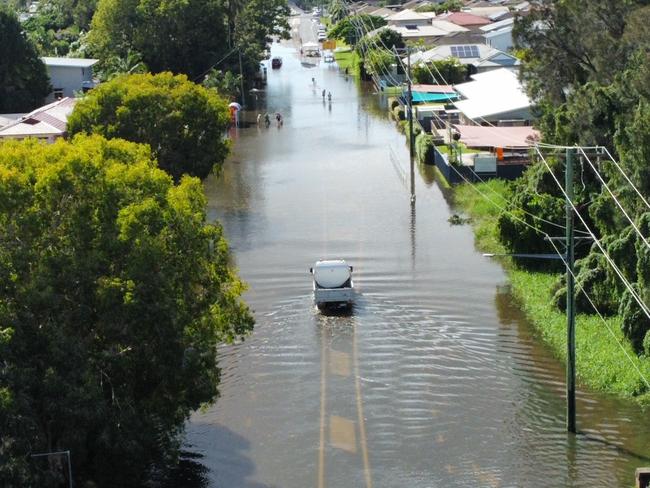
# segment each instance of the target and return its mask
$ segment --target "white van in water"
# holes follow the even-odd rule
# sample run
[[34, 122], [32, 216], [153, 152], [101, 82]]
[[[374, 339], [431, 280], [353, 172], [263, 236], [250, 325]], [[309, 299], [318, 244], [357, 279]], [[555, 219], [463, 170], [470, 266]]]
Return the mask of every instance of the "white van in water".
[[353, 267], [348, 265], [345, 260], [322, 260], [316, 262], [310, 271], [313, 276], [313, 283], [314, 299], [317, 306], [320, 310], [333, 306], [341, 306], [348, 307], [352, 305], [354, 297], [354, 287], [352, 277]]

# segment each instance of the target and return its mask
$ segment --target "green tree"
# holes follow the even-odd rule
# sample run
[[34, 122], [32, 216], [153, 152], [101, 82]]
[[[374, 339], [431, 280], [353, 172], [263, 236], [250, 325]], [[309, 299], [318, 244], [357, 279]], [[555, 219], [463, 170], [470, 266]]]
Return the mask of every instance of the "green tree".
[[330, 16], [330, 20], [334, 25], [346, 17], [347, 13], [347, 8], [343, 0], [331, 0], [328, 6], [328, 12]]
[[5, 6], [0, 5], [0, 113], [23, 112], [28, 112], [39, 106], [50, 91], [49, 79], [44, 65], [38, 56], [37, 51], [26, 37], [15, 14]]
[[427, 63], [418, 63], [413, 66], [412, 71], [412, 75], [415, 82], [425, 84], [455, 84], [464, 82], [467, 78], [467, 67], [456, 58], [451, 57], [447, 59], [438, 60]]
[[96, 133], [108, 138], [120, 138], [149, 145], [160, 166], [178, 180], [184, 174], [204, 178], [226, 159], [230, 146], [223, 136], [230, 121], [226, 103], [214, 90], [210, 90], [189, 81], [186, 76], [161, 73], [156, 75], [140, 74], [120, 76], [97, 87], [78, 102], [68, 120], [68, 130], [71, 135], [79, 133]]
[[99, 487], [140, 486], [155, 466], [173, 460], [178, 446], [178, 435], [191, 411], [218, 396], [217, 344], [244, 337], [254, 324], [250, 312], [239, 297], [244, 287], [229, 264], [228, 248], [220, 226], [206, 221], [206, 201], [200, 180], [185, 176], [177, 186], [156, 164], [147, 146], [95, 136], [78, 136], [72, 141], [46, 145], [33, 140], [3, 143], [0, 152], [0, 268], [0, 413], [1, 440], [0, 477], [9, 486], [46, 486], [57, 477], [56, 466], [39, 475], [29, 464], [29, 453], [71, 449], [76, 487], [93, 480]]
[[330, 38], [343, 40], [347, 44], [354, 47], [360, 39], [362, 33], [371, 31], [384, 26], [387, 24], [386, 20], [379, 16], [364, 14], [349, 16], [336, 23], [330, 30], [328, 34]]
[[[650, 70], [648, 26], [650, 22], [650, 8], [645, 0], [597, 0], [586, 2], [575, 0], [542, 0], [533, 3], [529, 14], [516, 17], [514, 35], [522, 61], [521, 77], [535, 105], [539, 127], [547, 143], [585, 146], [602, 145], [609, 148], [627, 176], [645, 196], [650, 190], [650, 172], [647, 164], [650, 146], [647, 128], [650, 121], [650, 92], [647, 81]], [[578, 157], [579, 179], [575, 185], [576, 194], [574, 202], [609, 254], [644, 302], [650, 304], [650, 284], [647, 248], [588, 164]], [[578, 284], [586, 290], [602, 313], [621, 314], [623, 331], [638, 352], [642, 351], [645, 337], [650, 329], [650, 322], [597, 247], [593, 247], [590, 254], [577, 261]], [[607, 157], [591, 154], [601, 174], [645, 237], [649, 235], [647, 207]], [[552, 218], [554, 212], [549, 212], [562, 196], [554, 185], [537, 185], [539, 174], [548, 173], [542, 164], [528, 171], [517, 187], [516, 198], [518, 205], [538, 212], [540, 216]], [[502, 236], [511, 248], [532, 250], [532, 236], [506, 216], [500, 220]], [[556, 175], [561, 176], [563, 156], [550, 158]], [[591, 307], [580, 297], [577, 306], [588, 311]], [[560, 289], [557, 296], [559, 305], [563, 306]], [[553, 221], [559, 222], [559, 208]]]
[[186, 74], [192, 80], [204, 74], [228, 49], [226, 14], [223, 2], [216, 0], [99, 0], [96, 12], [91, 24], [92, 28], [88, 36], [88, 41], [93, 53], [104, 59], [111, 56], [126, 57], [130, 50], [140, 54], [144, 63], [154, 72], [168, 71]]
[[382, 49], [386, 51], [392, 51], [395, 49], [402, 49], [406, 46], [400, 33], [388, 28], [382, 28], [371, 36], [366, 36], [359, 40], [355, 48], [358, 53], [363, 57], [365, 53], [374, 49]]
[[463, 2], [460, 0], [447, 0], [440, 3], [432, 4], [427, 4], [420, 6], [415, 9], [418, 12], [433, 12], [437, 14], [448, 12], [456, 12], [461, 10], [463, 6]]
[[[290, 28], [287, 19], [290, 11], [286, 0], [248, 0], [245, 6], [237, 15], [235, 25], [234, 44], [242, 55], [242, 61], [244, 65], [245, 77], [250, 80], [254, 74], [259, 72], [259, 63], [263, 57], [263, 53], [274, 37], [289, 39]], [[233, 55], [231, 59], [237, 62], [237, 56]]]

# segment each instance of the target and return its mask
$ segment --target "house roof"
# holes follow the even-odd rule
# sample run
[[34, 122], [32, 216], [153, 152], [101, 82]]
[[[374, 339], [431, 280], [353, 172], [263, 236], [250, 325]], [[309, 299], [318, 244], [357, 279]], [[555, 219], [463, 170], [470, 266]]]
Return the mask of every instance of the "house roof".
[[387, 28], [391, 29], [401, 34], [403, 38], [410, 39], [433, 37], [444, 37], [450, 33], [431, 25], [421, 25], [413, 26], [408, 28], [404, 26], [389, 25], [370, 32], [366, 36], [371, 36], [377, 33], [380, 29]]
[[444, 30], [451, 34], [453, 33], [466, 32], [470, 30], [459, 25], [443, 19], [435, 19], [431, 21], [431, 25], [442, 30]]
[[467, 147], [493, 147], [516, 148], [524, 148], [532, 145], [540, 139], [540, 132], [529, 126], [503, 127], [490, 127], [470, 125], [452, 125], [460, 133], [460, 141], [464, 143]]
[[[499, 51], [485, 44], [478, 44], [477, 44], [441, 45], [421, 53], [416, 53], [410, 57], [412, 62], [427, 62], [443, 60], [452, 57], [457, 57], [462, 64], [475, 64], [480, 60], [486, 58]], [[462, 52], [463, 57], [458, 56], [458, 52]]]
[[424, 84], [412, 84], [412, 91], [422, 92], [427, 93], [445, 93], [452, 94], [456, 93], [451, 85], [446, 85]]
[[514, 18], [512, 17], [507, 19], [496, 22], [480, 27], [480, 30], [487, 33], [488, 32], [501, 29], [503, 28], [510, 27], [514, 25]]
[[21, 118], [21, 117], [26, 114], [20, 113], [14, 113], [10, 114], [0, 114], [0, 128], [4, 127], [15, 122], [17, 119]]
[[46, 66], [69, 67], [85, 68], [90, 67], [97, 63], [99, 61], [96, 59], [72, 58], [53, 57], [41, 57], [42, 60]]
[[453, 23], [464, 27], [473, 26], [482, 26], [492, 23], [489, 19], [480, 16], [465, 12], [454, 12], [448, 14], [441, 18], [448, 21]]
[[405, 22], [403, 21], [429, 20], [430, 17], [414, 11], [415, 10], [406, 9], [394, 14], [386, 19], [390, 22], [400, 21]]
[[21, 137], [55, 135], [63, 135], [66, 130], [68, 117], [72, 111], [76, 102], [75, 98], [63, 98], [43, 107], [38, 108], [32, 112], [25, 115], [0, 130], [0, 137]]
[[473, 75], [472, 81], [454, 86], [455, 90], [463, 96], [464, 100], [455, 102], [455, 106], [459, 109], [470, 119], [479, 119], [530, 107], [531, 102], [514, 72], [506, 68], [502, 68]]
[[510, 8], [503, 6], [484, 6], [482, 7], [474, 7], [464, 10], [464, 12], [477, 16], [488, 18], [493, 15], [500, 13], [508, 13]]

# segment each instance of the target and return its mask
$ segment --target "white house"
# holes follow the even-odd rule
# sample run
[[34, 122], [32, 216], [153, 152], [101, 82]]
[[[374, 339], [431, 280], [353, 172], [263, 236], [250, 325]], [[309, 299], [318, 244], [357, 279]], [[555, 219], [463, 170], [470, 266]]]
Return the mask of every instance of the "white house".
[[435, 14], [420, 13], [409, 9], [405, 9], [387, 18], [388, 24], [390, 26], [402, 27], [413, 26], [423, 26], [430, 25], [432, 18]]
[[47, 57], [43, 57], [42, 60], [46, 66], [50, 81], [53, 90], [45, 101], [49, 102], [61, 99], [64, 97], [74, 97], [75, 93], [88, 91], [95, 86], [93, 78], [92, 66], [99, 61], [95, 59], [69, 58]]
[[457, 58], [460, 63], [469, 66], [469, 73], [479, 73], [500, 68], [515, 69], [520, 65], [520, 61], [513, 56], [484, 44], [456, 44], [444, 45], [444, 44], [423, 52], [414, 53], [411, 57], [412, 63], [439, 61], [451, 58]]
[[[66, 135], [67, 127], [67, 120], [75, 105], [76, 99], [72, 98], [63, 98], [31, 112], [11, 122], [0, 129], [0, 140], [5, 139], [14, 139], [37, 138], [52, 143], [57, 139]], [[3, 116], [0, 116], [1, 121]]]
[[473, 81], [456, 85], [453, 87], [464, 99], [453, 103], [461, 112], [464, 123], [483, 125], [488, 123], [506, 125], [516, 125], [514, 121], [520, 124], [527, 124], [532, 120], [531, 107], [531, 102], [517, 76], [513, 71], [504, 68], [476, 74], [472, 76]]
[[514, 25], [514, 18], [511, 18], [481, 27], [485, 41], [485, 43], [496, 49], [507, 52], [512, 49], [514, 44], [513, 41], [512, 33]]

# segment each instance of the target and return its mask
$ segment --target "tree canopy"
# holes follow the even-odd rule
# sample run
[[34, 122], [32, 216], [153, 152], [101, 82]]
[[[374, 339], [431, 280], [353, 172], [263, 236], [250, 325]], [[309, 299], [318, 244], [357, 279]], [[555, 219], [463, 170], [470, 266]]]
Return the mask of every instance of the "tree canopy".
[[[634, 185], [646, 196], [650, 193], [650, 139], [647, 128], [650, 121], [650, 91], [646, 80], [650, 70], [650, 8], [645, 0], [597, 0], [586, 2], [575, 0], [541, 0], [533, 3], [529, 14], [516, 18], [514, 35], [522, 60], [521, 76], [534, 103], [545, 142], [562, 146], [605, 146], [610, 150]], [[591, 168], [583, 158], [578, 158], [578, 175], [575, 203], [626, 277], [646, 303], [650, 303], [650, 285], [647, 247], [622, 214]], [[592, 250], [581, 248], [577, 264], [578, 282], [592, 297], [599, 309], [606, 313], [620, 313], [623, 318], [623, 330], [640, 353], [644, 342], [650, 344], [650, 323], [595, 245]], [[514, 185], [511, 196], [517, 207], [528, 209], [535, 215], [556, 222], [562, 222], [563, 195], [553, 182], [545, 167], [540, 162]], [[599, 171], [632, 217], [637, 227], [648, 235], [649, 210], [608, 158], [592, 154], [593, 160], [600, 160]], [[502, 237], [512, 250], [541, 251], [540, 235], [523, 229], [522, 223], [504, 213], [499, 221]], [[564, 154], [548, 154], [549, 162], [555, 173], [562, 179]], [[527, 214], [519, 212], [519, 218], [535, 226], [541, 225]], [[578, 306], [589, 313], [592, 307], [579, 299]], [[559, 305], [563, 306], [561, 289], [557, 296]]]
[[72, 141], [45, 145], [33, 140], [0, 144], [0, 356], [0, 418], [1, 440], [0, 477], [9, 486], [53, 486], [63, 478], [56, 465], [44, 463], [41, 473], [28, 455], [35, 452], [70, 450], [76, 487], [89, 480], [101, 487], [139, 486], [157, 464], [173, 456], [178, 446], [177, 435], [191, 411], [216, 398], [218, 390], [217, 344], [243, 337], [253, 326], [251, 314], [239, 297], [244, 287], [230, 266], [228, 248], [220, 226], [206, 222], [206, 201], [200, 180], [185, 176], [176, 187], [169, 175], [157, 168], [148, 147], [116, 139], [108, 141], [98, 136], [78, 136]]
[[78, 102], [68, 120], [68, 132], [72, 135], [80, 133], [99, 134], [107, 138], [120, 138], [135, 142], [148, 144], [160, 167], [170, 173], [177, 181], [184, 173], [204, 179], [216, 167], [224, 161], [230, 147], [224, 135], [229, 123], [229, 115], [226, 103], [215, 91], [190, 82], [186, 76], [161, 73], [156, 75], [146, 74], [124, 75], [102, 84], [90, 92]]
[[345, 17], [341, 20], [330, 29], [328, 34], [330, 38], [343, 40], [347, 44], [354, 47], [360, 39], [363, 33], [369, 32], [378, 28], [385, 26], [387, 23], [385, 19], [379, 16], [363, 14]]
[[0, 113], [11, 113], [28, 112], [40, 106], [50, 91], [49, 79], [44, 65], [38, 55], [37, 51], [22, 31], [22, 28], [15, 14], [5, 6], [0, 5]]
[[412, 71], [412, 75], [415, 82], [426, 84], [455, 84], [464, 82], [467, 78], [467, 67], [461, 63], [458, 59], [453, 57], [446, 59], [438, 60], [427, 63], [418, 63], [413, 66]]
[[289, 10], [286, 0], [246, 0], [226, 2], [219, 0], [99, 0], [88, 39], [92, 53], [103, 60], [115, 57], [124, 58], [131, 52], [138, 53], [145, 65], [154, 73], [166, 71], [185, 74], [192, 80], [198, 81], [217, 64], [220, 69], [239, 69], [238, 50], [242, 55], [242, 61], [249, 75], [258, 70], [260, 61], [272, 35], [286, 36], [288, 29], [287, 17]]

